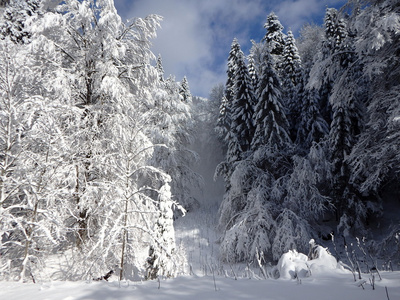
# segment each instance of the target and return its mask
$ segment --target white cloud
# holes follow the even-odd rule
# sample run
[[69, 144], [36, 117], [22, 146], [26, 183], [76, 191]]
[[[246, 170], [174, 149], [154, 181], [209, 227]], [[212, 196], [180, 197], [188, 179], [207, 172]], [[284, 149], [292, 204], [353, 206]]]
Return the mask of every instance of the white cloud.
[[[129, 13], [124, 12], [123, 17], [144, 17], [149, 14], [160, 14], [164, 19], [158, 32], [158, 36], [153, 42], [153, 51], [155, 55], [161, 54], [163, 61], [163, 66], [167, 76], [170, 74], [175, 75], [178, 81], [186, 75], [188, 79], [193, 94], [207, 96], [213, 85], [225, 81], [225, 71], [226, 60], [233, 37], [238, 37], [240, 42], [249, 43], [249, 34], [251, 22], [254, 21], [254, 16], [264, 19], [265, 14], [262, 9], [262, 0], [201, 0], [135, 0], [131, 4]], [[118, 0], [115, 1], [118, 6]]]
[[[118, 7], [125, 8], [129, 7], [129, 11], [118, 12], [125, 18], [144, 17], [149, 14], [158, 14], [165, 17], [158, 32], [158, 36], [153, 42], [153, 51], [155, 55], [161, 54], [166, 75], [175, 75], [178, 81], [187, 76], [192, 93], [196, 95], [207, 96], [212, 87], [216, 84], [225, 81], [225, 66], [231, 43], [235, 36], [243, 48], [247, 50], [250, 45], [250, 39], [261, 39], [263, 32], [263, 26], [270, 11], [274, 10], [287, 30], [289, 27], [296, 32], [306, 21], [325, 9], [325, 5], [344, 0], [326, 0], [330, 3], [317, 0], [290, 0], [280, 1], [248, 0], [114, 0]], [[258, 28], [257, 34], [253, 31]]]
[[286, 0], [284, 1], [280, 1], [274, 5], [274, 11], [279, 18], [281, 22], [286, 28], [286, 30], [291, 30], [294, 32], [298, 32], [304, 24], [313, 22], [318, 23], [322, 23], [325, 12], [326, 7], [330, 7], [335, 6], [342, 4], [343, 5], [347, 0], [327, 0], [323, 1], [319, 0]]

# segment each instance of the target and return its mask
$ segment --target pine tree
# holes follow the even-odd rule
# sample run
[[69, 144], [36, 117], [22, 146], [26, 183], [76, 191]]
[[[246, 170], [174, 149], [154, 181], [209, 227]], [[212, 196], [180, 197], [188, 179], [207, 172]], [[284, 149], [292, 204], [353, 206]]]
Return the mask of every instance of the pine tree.
[[246, 64], [245, 64], [243, 52], [240, 51], [237, 60], [237, 64], [234, 75], [235, 81], [234, 90], [235, 92], [231, 107], [231, 125], [230, 127], [231, 133], [237, 140], [243, 152], [244, 153], [250, 150], [251, 140], [254, 133], [253, 115], [254, 113], [254, 93]]
[[297, 130], [297, 134], [296, 143], [301, 147], [303, 151], [307, 153], [310, 148], [314, 142], [318, 143], [325, 137], [329, 134], [329, 129], [330, 127], [322, 116], [320, 112], [319, 106], [318, 91], [314, 90], [304, 90], [303, 93], [299, 94], [299, 97], [301, 101], [301, 108], [299, 120], [299, 125]]
[[227, 135], [229, 131], [231, 122], [230, 117], [229, 104], [227, 99], [225, 95], [221, 98], [219, 109], [219, 115], [217, 121], [217, 123], [215, 129], [219, 138], [221, 142], [226, 143], [228, 139]]
[[224, 96], [221, 100], [219, 112], [220, 112], [216, 126], [216, 130], [218, 134], [220, 139], [226, 143], [228, 143], [228, 134], [231, 130], [231, 126], [232, 118], [231, 119], [232, 108], [231, 108], [234, 97], [235, 91], [235, 81], [236, 83], [235, 75], [235, 71], [237, 67], [237, 63], [240, 50], [240, 46], [236, 38], [235, 38], [232, 43], [228, 58], [227, 69], [227, 80], [225, 85], [225, 89]]
[[281, 100], [280, 82], [274, 70], [271, 56], [267, 53], [265, 56], [262, 71], [260, 75], [259, 84], [257, 91], [257, 95], [258, 101], [255, 108], [255, 125], [256, 127], [253, 139], [251, 143], [252, 150], [255, 150], [261, 146], [265, 146], [270, 147], [278, 151], [286, 149], [291, 142], [288, 132], [289, 127]]
[[228, 103], [232, 103], [233, 101], [234, 96], [235, 92], [235, 87], [236, 77], [235, 79], [237, 64], [238, 66], [238, 62], [240, 55], [241, 49], [240, 51], [240, 46], [237, 39], [235, 38], [232, 43], [231, 45], [231, 49], [228, 56], [227, 71], [227, 81], [225, 85], [226, 90], [225, 95], [225, 96], [228, 101]]
[[248, 68], [249, 74], [251, 81], [252, 86], [254, 91], [257, 89], [258, 83], [259, 78], [258, 77], [257, 66], [256, 68], [255, 61], [253, 55], [249, 55], [248, 60]]
[[191, 95], [189, 86], [188, 81], [185, 75], [180, 84], [180, 88], [179, 92], [182, 97], [184, 102], [189, 103], [193, 102], [192, 101], [192, 95]]
[[267, 16], [267, 20], [263, 27], [267, 30], [267, 32], [263, 39], [268, 46], [270, 53], [273, 55], [279, 56], [283, 54], [284, 47], [285, 41], [285, 36], [283, 33], [283, 27], [280, 22], [277, 15], [273, 11]]
[[162, 83], [164, 80], [164, 71], [163, 67], [162, 58], [160, 54], [159, 55], [157, 59], [156, 68], [158, 72], [159, 76], [159, 79]]
[[299, 70], [301, 70], [301, 61], [294, 37], [292, 31], [288, 31], [285, 41], [284, 47], [282, 55], [282, 69], [285, 75], [285, 79], [287, 78], [295, 87], [298, 84], [300, 79], [300, 75]]
[[296, 140], [296, 133], [301, 107], [300, 98], [297, 93], [301, 92], [302, 86], [302, 73], [301, 62], [297, 47], [296, 46], [294, 37], [292, 32], [288, 31], [285, 41], [282, 57], [282, 78], [283, 102], [287, 110], [287, 115], [290, 126], [291, 139]]

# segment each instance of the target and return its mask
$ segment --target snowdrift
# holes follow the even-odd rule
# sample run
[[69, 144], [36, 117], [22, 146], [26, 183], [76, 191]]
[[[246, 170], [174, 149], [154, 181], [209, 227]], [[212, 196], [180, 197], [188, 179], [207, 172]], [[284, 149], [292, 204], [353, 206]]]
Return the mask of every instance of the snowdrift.
[[346, 272], [343, 267], [329, 252], [328, 249], [318, 245], [313, 247], [311, 254], [310, 252], [311, 259], [306, 255], [302, 253], [299, 253], [295, 250], [290, 250], [281, 256], [276, 267], [280, 279], [292, 279], [308, 277], [312, 275], [321, 275], [329, 273], [341, 273]]

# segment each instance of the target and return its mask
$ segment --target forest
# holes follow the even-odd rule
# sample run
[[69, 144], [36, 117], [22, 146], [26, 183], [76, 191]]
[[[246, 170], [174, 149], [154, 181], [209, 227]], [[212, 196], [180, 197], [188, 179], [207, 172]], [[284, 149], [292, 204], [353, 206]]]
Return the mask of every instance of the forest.
[[55, 255], [66, 257], [67, 267], [57, 271], [63, 279], [83, 280], [112, 271], [121, 279], [171, 277], [184, 273], [186, 255], [175, 239], [174, 221], [200, 206], [192, 191], [208, 181], [193, 170], [201, 158], [193, 146], [197, 139], [214, 139], [225, 157], [216, 167], [215, 178], [224, 178], [224, 194], [218, 213], [218, 227], [220, 260], [227, 263], [254, 263], [260, 266], [275, 262], [290, 249], [308, 254], [312, 238], [320, 244], [345, 246], [355, 239], [386, 264], [400, 263], [400, 218], [399, 149], [400, 143], [400, 3], [396, 0], [351, 0], [341, 9], [327, 8], [323, 25], [305, 24], [297, 38], [290, 30], [285, 32], [275, 12], [267, 13], [264, 39], [253, 42], [249, 54], [245, 55], [235, 37], [227, 57], [227, 80], [213, 88], [208, 99], [192, 96], [186, 76], [178, 81], [174, 75], [164, 76], [162, 57], [152, 54], [151, 44], [163, 18], [155, 14], [123, 22], [112, 1], [102, 0], [12, 0], [1, 1], [0, 38], [0, 276], [5, 280], [33, 281]]

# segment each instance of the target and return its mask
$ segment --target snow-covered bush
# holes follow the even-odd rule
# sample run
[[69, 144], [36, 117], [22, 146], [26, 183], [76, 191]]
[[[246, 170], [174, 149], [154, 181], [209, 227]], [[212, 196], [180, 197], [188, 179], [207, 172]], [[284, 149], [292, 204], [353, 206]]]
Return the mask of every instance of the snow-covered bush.
[[329, 253], [328, 249], [314, 243], [313, 238], [310, 242], [310, 252], [308, 256], [295, 250], [290, 250], [281, 256], [276, 267], [279, 278], [286, 279], [292, 279], [322, 275], [333, 272], [340, 272], [344, 270], [334, 257]]
[[299, 253], [295, 250], [290, 250], [283, 254], [279, 260], [277, 266], [276, 266], [279, 273], [279, 278], [286, 279], [292, 279], [305, 277], [310, 276], [307, 263], [308, 259], [307, 255]]

